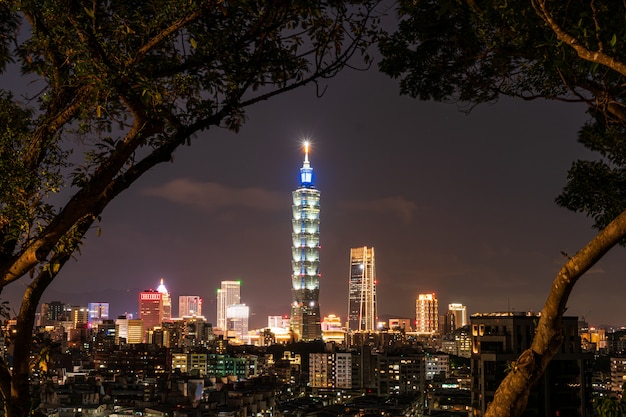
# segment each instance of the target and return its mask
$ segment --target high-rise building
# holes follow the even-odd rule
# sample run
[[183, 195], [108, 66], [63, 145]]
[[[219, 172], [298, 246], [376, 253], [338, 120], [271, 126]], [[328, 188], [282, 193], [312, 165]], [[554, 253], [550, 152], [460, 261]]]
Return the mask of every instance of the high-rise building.
[[374, 247], [365, 247], [351, 248], [350, 253], [349, 299], [349, 308], [348, 327], [350, 331], [376, 331], [377, 313], [376, 290], [376, 273], [375, 266]]
[[60, 301], [53, 301], [49, 303], [42, 303], [41, 308], [41, 316], [40, 320], [42, 326], [50, 325], [54, 325], [59, 322], [64, 321], [70, 320], [71, 316], [71, 310], [72, 306], [68, 304], [64, 303]]
[[178, 317], [185, 317], [202, 316], [202, 300], [200, 296], [179, 296], [179, 313]]
[[109, 303], [101, 302], [97, 302], [93, 303], [88, 303], [88, 318], [89, 324], [94, 324], [101, 323], [105, 320], [109, 320]]
[[438, 302], [435, 293], [428, 293], [426, 294], [419, 294], [416, 303], [416, 332], [420, 334], [431, 335], [435, 334], [439, 331], [438, 324], [439, 317], [438, 312]]
[[453, 331], [468, 324], [466, 306], [458, 303], [452, 303], [448, 305], [448, 312], [453, 318], [452, 322], [453, 326]]
[[119, 344], [123, 342], [129, 344], [133, 344], [142, 343], [144, 336], [144, 322], [140, 319], [129, 319], [124, 316], [119, 316], [115, 322], [115, 344]]
[[241, 281], [221, 281], [221, 286], [217, 291], [217, 319], [216, 328], [223, 330], [228, 330], [227, 321], [227, 308], [231, 305], [240, 304], [241, 300], [240, 293]]
[[139, 319], [143, 320], [145, 331], [161, 325], [163, 321], [163, 293], [153, 290], [147, 290], [139, 293]]
[[249, 341], [248, 332], [249, 311], [249, 307], [244, 304], [232, 304], [227, 307], [226, 317], [227, 315], [227, 324], [228, 336], [234, 335], [238, 341], [247, 343]]
[[298, 189], [292, 192], [292, 288], [291, 329], [298, 340], [308, 341], [321, 339], [320, 312], [319, 303], [319, 283], [320, 275], [319, 264], [320, 242], [320, 192], [314, 186], [313, 170], [309, 161], [309, 144], [305, 143], [305, 156], [303, 165], [300, 171], [300, 183]]
[[144, 327], [145, 331], [150, 330], [157, 326], [161, 326], [164, 321], [167, 322], [171, 321], [171, 299], [168, 291], [164, 285], [164, 281], [162, 278], [159, 285], [156, 290], [150, 289], [139, 293], [139, 319], [143, 320]]
[[160, 284], [157, 288], [157, 291], [162, 294], [162, 321], [171, 321], [172, 316], [171, 313], [171, 299], [170, 295], [168, 291], [164, 285], [164, 279], [161, 277]]
[[71, 309], [70, 321], [73, 323], [74, 329], [79, 325], [83, 324], [87, 324], [89, 319], [89, 312], [88, 307], [78, 306], [72, 306]]

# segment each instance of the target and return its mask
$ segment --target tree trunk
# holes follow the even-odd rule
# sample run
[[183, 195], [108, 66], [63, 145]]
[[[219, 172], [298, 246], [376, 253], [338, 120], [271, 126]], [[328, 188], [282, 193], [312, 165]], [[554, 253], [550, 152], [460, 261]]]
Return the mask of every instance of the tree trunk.
[[585, 247], [568, 260], [559, 272], [553, 283], [550, 293], [542, 310], [531, 348], [522, 353], [512, 369], [499, 386], [492, 401], [486, 410], [485, 417], [517, 417], [521, 415], [526, 407], [531, 388], [542, 376], [549, 362], [559, 350], [563, 339], [562, 332], [562, 318], [566, 310], [566, 305], [570, 294], [578, 279], [609, 251], [613, 247], [626, 237], [626, 211], [624, 211], [595, 236]]

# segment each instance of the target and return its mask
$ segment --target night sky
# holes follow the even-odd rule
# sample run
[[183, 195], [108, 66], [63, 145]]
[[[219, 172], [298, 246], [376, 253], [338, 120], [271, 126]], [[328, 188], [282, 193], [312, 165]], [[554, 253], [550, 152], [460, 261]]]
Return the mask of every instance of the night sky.
[[[290, 301], [291, 191], [297, 187], [304, 138], [313, 142], [310, 158], [321, 195], [321, 265], [320, 304], [322, 316], [336, 314], [346, 320], [350, 247], [375, 246], [378, 284], [378, 315], [414, 318], [417, 293], [436, 292], [441, 315], [452, 301], [465, 304], [470, 312], [541, 310], [554, 276], [566, 259], [562, 252], [573, 254], [595, 234], [588, 218], [556, 206], [554, 200], [564, 184], [571, 161], [590, 155], [576, 140], [576, 131], [586, 118], [584, 107], [571, 104], [504, 100], [492, 105], [480, 105], [467, 116], [454, 105], [425, 102], [399, 96], [397, 82], [373, 70], [365, 72], [350, 71], [328, 81], [326, 94], [320, 99], [311, 85], [248, 109], [248, 122], [238, 134], [219, 129], [205, 131], [176, 153], [174, 163], [159, 166], [112, 203], [103, 214], [100, 238], [93, 231], [85, 242], [79, 260], [68, 264], [42, 300], [85, 305], [89, 302], [110, 302], [112, 318], [127, 311], [136, 314], [138, 291], [156, 287], [162, 277], [173, 298], [173, 312], [178, 313], [178, 295], [201, 295], [206, 317], [215, 322], [215, 291], [221, 280], [242, 280], [241, 301], [251, 306], [251, 328], [266, 326], [268, 315], [288, 314]], [[622, 307], [626, 283], [622, 248], [616, 248], [580, 281], [572, 295], [567, 315], [585, 316], [591, 324], [626, 325], [626, 310]], [[23, 284], [15, 283], [2, 294], [15, 303]]]

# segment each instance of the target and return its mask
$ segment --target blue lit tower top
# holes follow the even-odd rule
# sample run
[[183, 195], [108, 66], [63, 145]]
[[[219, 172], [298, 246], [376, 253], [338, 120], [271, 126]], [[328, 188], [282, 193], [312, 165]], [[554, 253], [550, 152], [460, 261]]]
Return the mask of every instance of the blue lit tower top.
[[311, 167], [309, 160], [309, 142], [305, 141], [304, 143], [305, 157], [303, 165], [300, 169], [300, 187], [310, 188], [314, 187], [313, 174], [313, 170]]
[[319, 295], [319, 263], [320, 241], [319, 236], [320, 214], [320, 191], [314, 188], [313, 173], [309, 160], [309, 143], [304, 143], [305, 157], [300, 173], [300, 187], [292, 193], [292, 289], [291, 328], [295, 337], [299, 340], [308, 341], [321, 339], [320, 312], [318, 303]]

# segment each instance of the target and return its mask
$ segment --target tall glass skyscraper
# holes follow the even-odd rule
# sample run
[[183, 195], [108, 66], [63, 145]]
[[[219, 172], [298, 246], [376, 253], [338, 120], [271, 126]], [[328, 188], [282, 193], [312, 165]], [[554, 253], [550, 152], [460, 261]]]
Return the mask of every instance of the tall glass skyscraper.
[[375, 266], [374, 247], [365, 247], [353, 248], [350, 251], [349, 303], [348, 322], [348, 330], [357, 331], [374, 331], [377, 319], [376, 284], [376, 271]]
[[305, 143], [305, 156], [303, 165], [300, 171], [300, 187], [292, 193], [292, 228], [292, 295], [293, 299], [291, 311], [291, 329], [298, 340], [305, 341], [317, 340], [321, 339], [320, 311], [318, 302], [319, 298], [319, 263], [320, 241], [319, 237], [320, 215], [320, 191], [315, 189], [313, 172], [309, 160], [309, 144]]
[[240, 293], [241, 281], [221, 281], [221, 286], [217, 291], [217, 328], [225, 331], [228, 330], [227, 313], [227, 308], [232, 305], [236, 304], [240, 304], [241, 300]]

